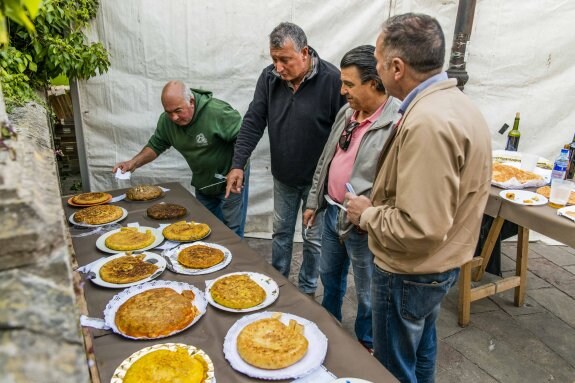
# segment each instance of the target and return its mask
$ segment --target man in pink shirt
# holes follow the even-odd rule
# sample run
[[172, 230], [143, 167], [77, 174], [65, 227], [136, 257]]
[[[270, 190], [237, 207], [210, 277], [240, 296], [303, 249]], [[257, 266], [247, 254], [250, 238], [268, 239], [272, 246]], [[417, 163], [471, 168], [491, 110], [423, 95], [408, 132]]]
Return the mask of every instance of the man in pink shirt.
[[305, 225], [311, 225], [318, 210], [325, 210], [319, 271], [324, 290], [322, 305], [340, 321], [342, 317], [341, 308], [347, 285], [347, 276], [350, 263], [353, 267], [358, 306], [355, 328], [357, 338], [365, 347], [371, 350], [373, 346], [370, 288], [371, 277], [373, 270], [373, 256], [369, 250], [367, 233], [357, 229], [347, 220], [345, 211], [331, 202], [345, 205], [345, 194], [349, 189], [360, 195], [370, 195], [379, 155], [390, 133], [390, 127], [399, 107], [399, 101], [387, 95], [382, 83], [377, 74], [373, 46], [364, 45], [355, 48], [346, 53], [341, 61], [341, 94], [346, 97], [348, 104], [344, 105], [336, 117], [332, 130], [316, 168], [303, 219]]

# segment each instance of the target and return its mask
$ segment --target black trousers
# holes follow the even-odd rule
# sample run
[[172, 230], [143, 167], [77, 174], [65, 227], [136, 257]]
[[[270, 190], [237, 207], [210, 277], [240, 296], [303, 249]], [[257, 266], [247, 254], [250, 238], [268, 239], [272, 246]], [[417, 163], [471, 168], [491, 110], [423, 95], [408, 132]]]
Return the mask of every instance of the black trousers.
[[[487, 264], [486, 271], [495, 275], [501, 276], [501, 241], [518, 234], [518, 225], [505, 220], [501, 230], [501, 231], [493, 249], [493, 251], [489, 263]], [[484, 214], [482, 221], [478, 243], [475, 252], [475, 256], [479, 256], [487, 239], [488, 233], [495, 218]]]

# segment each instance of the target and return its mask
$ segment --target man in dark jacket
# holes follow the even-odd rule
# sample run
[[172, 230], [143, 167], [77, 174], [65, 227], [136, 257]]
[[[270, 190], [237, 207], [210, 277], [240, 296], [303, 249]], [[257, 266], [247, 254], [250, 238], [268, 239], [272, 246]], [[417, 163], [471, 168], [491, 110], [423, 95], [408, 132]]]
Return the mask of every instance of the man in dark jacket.
[[[306, 35], [300, 27], [291, 23], [283, 22], [270, 33], [270, 54], [274, 63], [264, 69], [258, 80], [253, 99], [244, 117], [235, 146], [231, 172], [227, 176], [227, 194], [240, 192], [242, 188], [243, 168], [267, 127], [270, 142], [271, 168], [274, 181], [274, 204], [272, 262], [274, 267], [288, 277], [291, 264], [294, 230], [301, 201], [305, 205], [311, 185], [314, 171], [338, 111], [346, 101], [340, 94], [340, 73], [336, 67], [321, 59], [315, 51], [307, 45]], [[303, 261], [299, 275], [299, 290], [313, 296], [317, 285], [321, 230], [321, 217], [316, 217], [313, 226], [304, 229]]]

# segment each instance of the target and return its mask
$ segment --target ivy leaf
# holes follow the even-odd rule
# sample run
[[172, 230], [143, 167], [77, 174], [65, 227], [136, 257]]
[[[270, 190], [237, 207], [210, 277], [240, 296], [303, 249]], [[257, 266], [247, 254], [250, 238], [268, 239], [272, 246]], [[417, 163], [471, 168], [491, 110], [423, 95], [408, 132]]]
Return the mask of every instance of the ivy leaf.
[[0, 45], [3, 45], [8, 44], [9, 40], [8, 37], [6, 19], [3, 14], [4, 13], [0, 12]]
[[5, 8], [4, 12], [6, 17], [25, 27], [31, 34], [35, 33], [35, 29], [34, 26], [26, 14], [25, 10], [21, 6], [20, 0], [4, 0]]
[[31, 18], [35, 19], [39, 12], [42, 0], [22, 0], [22, 1], [29, 13]]
[[31, 61], [30, 61], [28, 65], [28, 67], [31, 71], [36, 72], [37, 70], [37, 64], [35, 62]]

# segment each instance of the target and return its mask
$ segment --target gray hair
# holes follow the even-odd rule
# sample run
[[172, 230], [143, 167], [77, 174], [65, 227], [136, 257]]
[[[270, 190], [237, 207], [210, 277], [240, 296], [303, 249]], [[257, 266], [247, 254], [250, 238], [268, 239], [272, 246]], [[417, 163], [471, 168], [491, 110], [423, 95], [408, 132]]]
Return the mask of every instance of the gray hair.
[[307, 46], [307, 38], [302, 28], [295, 24], [287, 22], [283, 22], [274, 28], [269, 37], [270, 39], [270, 47], [276, 49], [283, 48], [285, 44], [288, 39], [292, 41], [294, 46], [294, 50], [300, 51]]
[[375, 86], [377, 91], [385, 93], [385, 88], [380, 78], [377, 73], [376, 66], [377, 62], [374, 55], [375, 47], [371, 45], [362, 45], [348, 51], [341, 60], [340, 65], [341, 69], [353, 66], [358, 70], [362, 84], [372, 80], [375, 82]]
[[182, 93], [181, 92], [181, 96], [185, 99], [183, 100], [189, 101], [194, 98], [189, 86], [182, 81], [178, 80], [169, 80], [165, 85], [162, 91], [162, 99], [164, 96], [168, 91], [170, 89], [176, 86], [177, 86]]
[[394, 16], [385, 21], [382, 26], [383, 44], [387, 52], [385, 58], [399, 57], [410, 66], [418, 73], [427, 73], [441, 70], [443, 66], [445, 57], [445, 38], [441, 27], [438, 21], [434, 18], [424, 14], [408, 13]]

